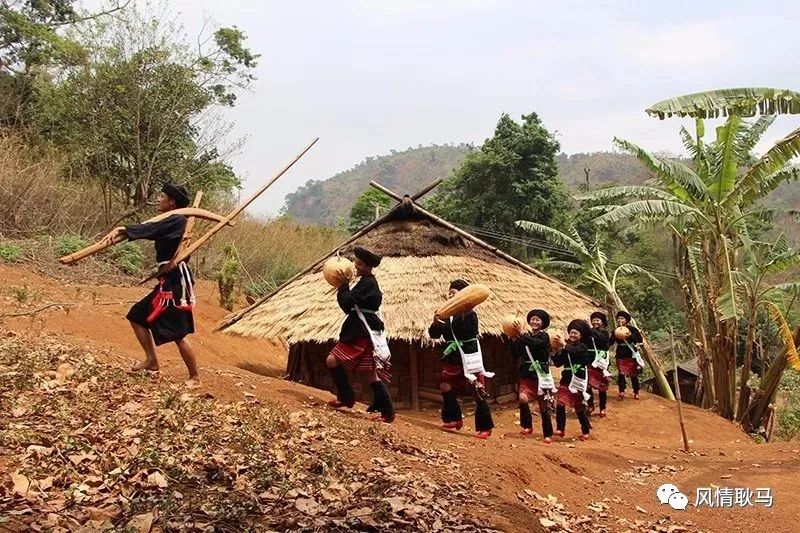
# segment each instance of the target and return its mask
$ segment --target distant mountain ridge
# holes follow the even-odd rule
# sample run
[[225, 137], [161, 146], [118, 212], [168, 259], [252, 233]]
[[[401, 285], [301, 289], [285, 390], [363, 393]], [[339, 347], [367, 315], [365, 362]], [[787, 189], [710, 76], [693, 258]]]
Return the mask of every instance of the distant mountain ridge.
[[[368, 158], [351, 169], [341, 172], [326, 180], [311, 180], [286, 197], [284, 212], [294, 218], [307, 223], [329, 225], [334, 225], [340, 220], [346, 220], [354, 202], [367, 189], [370, 180], [375, 180], [401, 194], [416, 192], [437, 177], [447, 178], [473, 148], [470, 144], [455, 145], [436, 145], [412, 148], [402, 151], [393, 151], [387, 155]], [[632, 155], [606, 152], [567, 155], [562, 153], [558, 157], [559, 175], [572, 189], [586, 180], [584, 169], [588, 167], [590, 184], [594, 186], [603, 183], [614, 182], [620, 185], [628, 185], [642, 182], [646, 174], [645, 170]]]

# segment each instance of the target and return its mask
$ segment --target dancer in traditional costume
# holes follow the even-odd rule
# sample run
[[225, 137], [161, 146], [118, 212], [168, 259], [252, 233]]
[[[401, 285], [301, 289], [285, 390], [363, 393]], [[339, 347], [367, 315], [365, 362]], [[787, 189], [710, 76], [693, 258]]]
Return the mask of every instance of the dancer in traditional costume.
[[[145, 361], [134, 366], [131, 371], [159, 371], [159, 363], [156, 356], [156, 347], [171, 342], [175, 343], [188, 369], [189, 379], [186, 383], [190, 388], [199, 386], [199, 376], [194, 349], [186, 337], [195, 331], [192, 310], [195, 302], [194, 280], [186, 259], [177, 265], [173, 270], [159, 274], [157, 286], [144, 298], [132, 306], [126, 317], [130, 322], [137, 338], [145, 353]], [[103, 238], [113, 243], [119, 236], [125, 236], [130, 240], [146, 239], [154, 241], [157, 264], [161, 267], [171, 262], [183, 239], [187, 220], [183, 215], [172, 215], [160, 221], [136, 224], [116, 228]], [[158, 212], [164, 213], [189, 206], [190, 201], [187, 191], [183, 186], [167, 183], [163, 187], [157, 203]]]
[[358, 245], [354, 250], [356, 274], [361, 278], [351, 289], [347, 282], [340, 285], [337, 292], [337, 302], [346, 316], [340, 332], [339, 340], [326, 359], [336, 388], [337, 397], [329, 402], [330, 406], [336, 408], [346, 407], [351, 408], [355, 403], [355, 395], [345, 370], [367, 372], [373, 394], [371, 409], [381, 414], [374, 419], [389, 423], [393, 422], [396, 415], [386, 383], [390, 382], [390, 370], [388, 366], [376, 364], [371, 336], [367, 328], [376, 332], [382, 332], [385, 326], [378, 311], [382, 302], [382, 294], [372, 270], [380, 265], [381, 257]]
[[638, 345], [643, 342], [643, 338], [639, 330], [630, 324], [632, 318], [630, 314], [624, 311], [619, 311], [616, 315], [616, 319], [618, 327], [626, 327], [630, 332], [630, 336], [626, 339], [620, 339], [615, 335], [611, 335], [611, 345], [616, 345], [616, 360], [618, 372], [617, 382], [619, 391], [618, 399], [623, 400], [625, 396], [626, 384], [626, 376], [630, 378], [632, 386], [634, 399], [639, 400], [640, 381], [638, 377], [643, 369], [639, 352]]
[[[458, 400], [458, 395], [471, 389], [476, 402], [475, 419], [476, 438], [485, 439], [489, 438], [494, 426], [490, 410], [485, 397], [485, 377], [482, 373], [476, 376], [476, 382], [470, 383], [465, 374], [461, 357], [463, 353], [472, 354], [479, 351], [478, 337], [479, 329], [478, 315], [472, 310], [464, 314], [451, 317], [445, 321], [436, 314], [429, 329], [429, 337], [435, 340], [441, 338], [447, 341], [442, 358], [443, 364], [440, 387], [443, 401], [441, 415], [444, 429], [460, 430], [463, 426], [463, 416]], [[448, 297], [452, 298], [457, 292], [469, 285], [465, 280], [457, 279], [450, 284]]]
[[590, 396], [588, 403], [588, 409], [590, 416], [594, 410], [594, 390], [597, 389], [599, 398], [599, 417], [605, 417], [607, 413], [607, 391], [611, 374], [608, 372], [609, 360], [608, 351], [610, 343], [610, 337], [607, 327], [607, 316], [599, 310], [590, 315], [592, 340], [591, 349], [594, 355], [594, 360], [588, 369], [588, 392]]
[[518, 388], [521, 434], [530, 435], [533, 431], [533, 422], [529, 402], [536, 400], [538, 404], [541, 420], [544, 443], [551, 444], [553, 433], [551, 414], [554, 401], [555, 386], [549, 368], [551, 347], [550, 338], [546, 330], [550, 324], [550, 316], [545, 310], [535, 309], [528, 313], [527, 320], [531, 330], [520, 335], [512, 340], [512, 352], [515, 358], [519, 359], [519, 381]]
[[565, 437], [566, 417], [566, 411], [568, 407], [573, 409], [580, 423], [582, 434], [580, 438], [585, 441], [589, 439], [591, 427], [586, 407], [588, 396], [586, 392], [587, 384], [587, 367], [594, 361], [594, 354], [590, 351], [591, 341], [591, 328], [585, 320], [579, 319], [570, 322], [567, 329], [568, 333], [568, 341], [564, 347], [554, 354], [553, 359], [554, 366], [563, 367], [558, 391], [556, 412], [557, 436]]

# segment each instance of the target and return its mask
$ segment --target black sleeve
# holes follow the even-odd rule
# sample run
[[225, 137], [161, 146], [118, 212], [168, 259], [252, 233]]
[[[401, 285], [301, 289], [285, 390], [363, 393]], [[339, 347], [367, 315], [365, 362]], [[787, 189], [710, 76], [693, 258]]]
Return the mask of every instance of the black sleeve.
[[631, 337], [629, 341], [632, 344], [640, 344], [643, 342], [643, 338], [640, 331], [636, 328], [634, 327], [630, 327], [631, 333]]
[[125, 233], [129, 240], [138, 240], [140, 239], [153, 240], [160, 238], [177, 236], [178, 238], [182, 237], [186, 224], [186, 218], [181, 215], [172, 215], [160, 221], [129, 225], [125, 227]]
[[477, 313], [473, 311], [463, 317], [463, 324], [465, 328], [469, 335], [473, 337], [477, 337], [479, 333], [479, 322]]
[[337, 289], [337, 301], [339, 306], [343, 312], [348, 313], [353, 309], [355, 302], [353, 295], [348, 283], [344, 283]]
[[428, 333], [431, 339], [437, 339], [443, 335], [445, 330], [445, 324], [441, 322], [437, 321], [432, 323], [428, 329]]
[[568, 365], [568, 356], [567, 347], [566, 347], [553, 354], [552, 359], [554, 366], [558, 367], [562, 367]]

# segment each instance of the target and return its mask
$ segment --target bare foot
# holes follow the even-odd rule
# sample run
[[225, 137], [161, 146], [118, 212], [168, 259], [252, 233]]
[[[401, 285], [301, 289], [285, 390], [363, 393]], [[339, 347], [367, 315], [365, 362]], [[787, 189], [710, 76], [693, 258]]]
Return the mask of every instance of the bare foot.
[[197, 389], [201, 387], [202, 385], [201, 380], [198, 378], [193, 378], [184, 382], [185, 387], [188, 389]]
[[144, 361], [136, 364], [131, 367], [128, 372], [133, 374], [138, 373], [146, 373], [144, 372], [156, 373], [160, 371], [159, 366], [157, 362]]

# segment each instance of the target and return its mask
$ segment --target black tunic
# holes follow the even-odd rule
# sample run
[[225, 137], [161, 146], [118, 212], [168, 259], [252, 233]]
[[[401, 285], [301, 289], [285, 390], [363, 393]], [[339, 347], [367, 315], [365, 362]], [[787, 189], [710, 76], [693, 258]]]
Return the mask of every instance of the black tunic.
[[[126, 317], [130, 321], [149, 329], [157, 346], [170, 342], [175, 342], [194, 332], [193, 316], [191, 311], [175, 308], [175, 300], [181, 299], [190, 288], [185, 285], [193, 285], [193, 280], [189, 271], [183, 272], [179, 267], [159, 277], [159, 283], [148, 295], [132, 306]], [[169, 262], [174, 256], [182, 240], [187, 220], [183, 215], [173, 215], [157, 222], [128, 225], [124, 230], [130, 240], [146, 239], [154, 241], [157, 263]], [[153, 303], [159, 291], [172, 291], [174, 301], [151, 323], [146, 320], [153, 310]]]
[[[478, 351], [478, 343], [477, 339], [479, 331], [479, 324], [478, 317], [475, 311], [470, 311], [469, 313], [452, 317], [444, 322], [434, 322], [429, 328], [428, 333], [431, 339], [436, 340], [440, 337], [449, 342], [458, 339], [462, 344], [462, 350], [466, 353], [474, 353]], [[446, 363], [462, 366], [462, 361], [459, 351], [455, 350], [441, 358]]]
[[602, 328], [592, 328], [591, 332], [594, 345], [590, 347], [599, 351], [608, 351], [611, 342], [609, 333], [606, 329]]
[[137, 240], [142, 239], [153, 240], [155, 246], [157, 263], [169, 261], [173, 258], [182, 240], [187, 221], [186, 217], [182, 215], [172, 215], [158, 222], [137, 224], [125, 226], [125, 232], [129, 240]]
[[594, 353], [584, 343], [580, 342], [576, 344], [569, 344], [553, 355], [553, 365], [564, 368], [561, 375], [560, 382], [561, 385], [568, 385], [572, 378], [572, 371], [570, 367], [570, 360], [573, 366], [579, 367], [576, 373], [579, 378], [586, 378], [586, 367], [594, 361]]
[[544, 372], [548, 371], [550, 356], [550, 339], [548, 333], [544, 331], [540, 331], [534, 335], [531, 333], [524, 333], [513, 340], [511, 346], [512, 354], [515, 359], [519, 359], [519, 377], [523, 378], [538, 377], [535, 370], [531, 368], [531, 363], [525, 348], [527, 347], [531, 354], [533, 360], [540, 363]]
[[375, 276], [371, 274], [362, 275], [352, 290], [346, 282], [340, 286], [337, 292], [337, 302], [340, 307], [347, 315], [340, 332], [339, 342], [350, 343], [360, 337], [368, 337], [369, 333], [361, 321], [355, 309], [356, 305], [361, 309], [372, 331], [383, 331], [385, 326], [383, 322], [376, 313], [379, 309], [382, 302], [382, 294]]
[[640, 332], [636, 327], [629, 325], [625, 326], [630, 330], [631, 334], [627, 341], [618, 340], [615, 336], [611, 335], [610, 345], [617, 344], [616, 353], [616, 358], [632, 358], [633, 354], [631, 347], [635, 349], [637, 345], [643, 342], [643, 338]]

